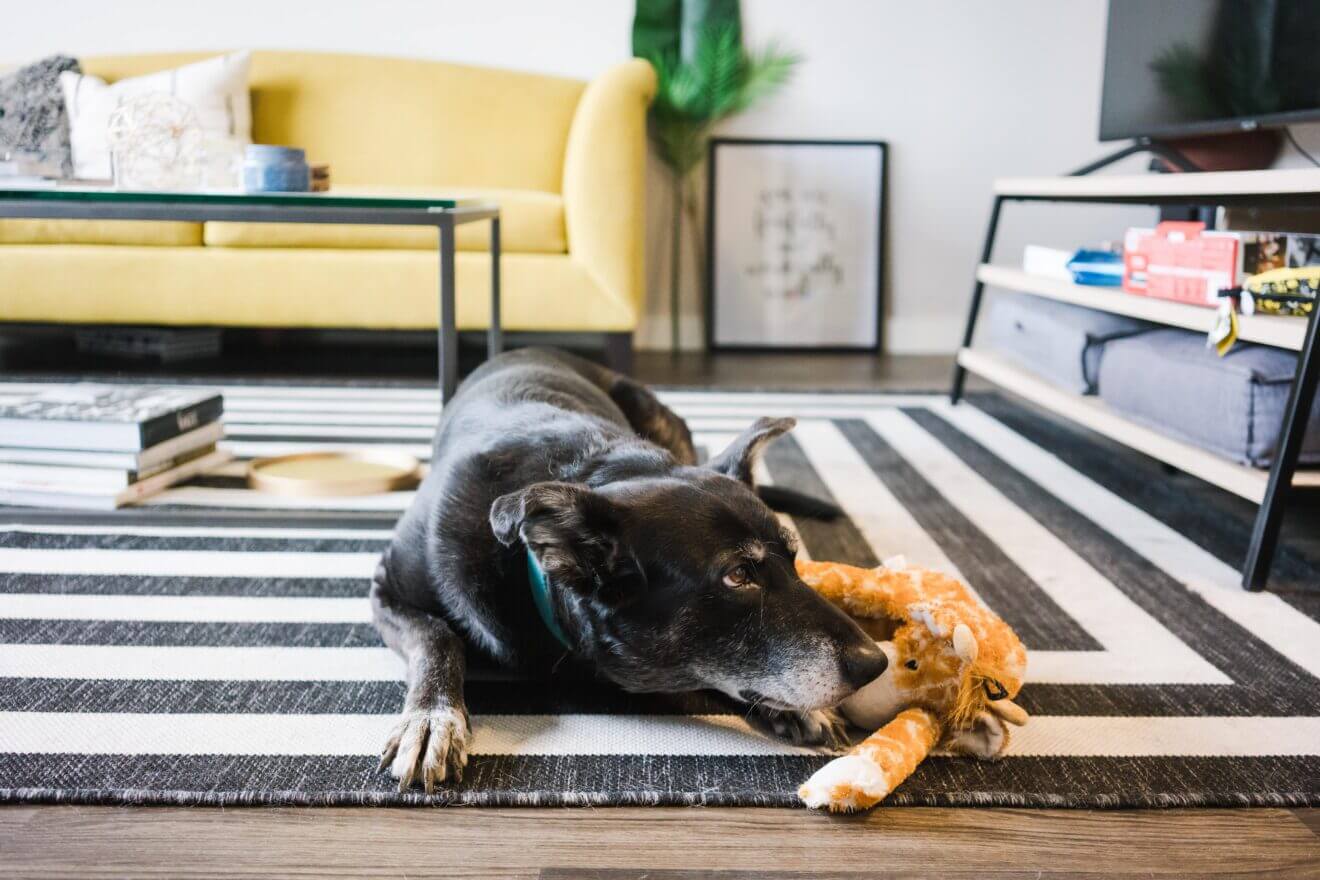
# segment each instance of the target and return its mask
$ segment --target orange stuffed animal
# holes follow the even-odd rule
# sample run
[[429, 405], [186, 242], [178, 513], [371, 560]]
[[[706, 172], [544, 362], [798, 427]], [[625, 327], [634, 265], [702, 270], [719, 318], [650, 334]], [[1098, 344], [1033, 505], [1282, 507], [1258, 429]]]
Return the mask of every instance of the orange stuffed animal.
[[856, 811], [874, 806], [914, 771], [937, 745], [957, 753], [988, 759], [998, 758], [1008, 746], [1009, 733], [1004, 721], [1020, 726], [1028, 721], [1027, 713], [1011, 701], [1022, 687], [1027, 653], [1014, 632], [956, 579], [934, 571], [907, 567], [900, 556], [872, 570], [837, 563], [797, 561], [798, 573], [807, 584], [860, 622], [878, 641], [889, 657], [887, 672], [844, 702], [840, 708], [852, 724], [877, 731], [841, 757], [830, 762], [799, 788], [799, 796], [808, 806], [838, 811]]

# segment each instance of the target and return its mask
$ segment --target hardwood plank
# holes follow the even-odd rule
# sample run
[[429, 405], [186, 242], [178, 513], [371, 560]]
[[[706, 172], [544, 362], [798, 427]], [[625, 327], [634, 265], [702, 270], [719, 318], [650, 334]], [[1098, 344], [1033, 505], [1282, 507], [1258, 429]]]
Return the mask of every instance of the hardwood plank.
[[557, 868], [559, 877], [587, 875], [592, 870], [712, 872], [770, 872], [773, 879], [824, 869], [863, 876], [948, 876], [1021, 872], [1100, 873], [1110, 876], [1228, 876], [1256, 874], [1320, 878], [1320, 841], [1288, 810], [1077, 811], [904, 808], [881, 809], [861, 817], [837, 818], [794, 810], [661, 808], [481, 810], [477, 809], [239, 809], [10, 806], [0, 809], [0, 877], [117, 877], [368, 876], [532, 878]]
[[1290, 811], [1318, 837], [1320, 837], [1320, 808], [1301, 808]]
[[[935, 878], [942, 880], [1072, 880], [1110, 880], [1119, 876], [1156, 877], [1161, 875], [1155, 874], [1116, 875], [1108, 872], [1036, 871], [942, 871], [934, 874], [924, 870], [847, 872], [752, 872], [636, 870], [610, 871], [582, 871], [578, 869], [557, 869], [540, 873], [539, 880], [640, 880], [931, 880]], [[1263, 875], [1255, 872], [1215, 875], [1216, 880], [1255, 880]], [[1180, 877], [1197, 875], [1176, 874]]]

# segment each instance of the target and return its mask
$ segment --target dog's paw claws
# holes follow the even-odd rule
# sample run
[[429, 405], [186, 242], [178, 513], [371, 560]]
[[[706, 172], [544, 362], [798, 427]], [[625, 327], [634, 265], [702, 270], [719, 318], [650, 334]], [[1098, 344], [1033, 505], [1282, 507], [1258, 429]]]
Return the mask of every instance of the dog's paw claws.
[[466, 765], [469, 729], [465, 714], [459, 709], [446, 707], [433, 710], [405, 713], [390, 735], [381, 754], [381, 768], [388, 766], [392, 776], [398, 780], [399, 791], [404, 793], [419, 783], [428, 794], [433, 792], [437, 784], [449, 781], [458, 782]]
[[755, 713], [762, 725], [775, 735], [796, 745], [817, 748], [831, 753], [842, 751], [850, 745], [847, 722], [836, 710], [827, 709], [796, 712], [768, 709], [761, 707]]

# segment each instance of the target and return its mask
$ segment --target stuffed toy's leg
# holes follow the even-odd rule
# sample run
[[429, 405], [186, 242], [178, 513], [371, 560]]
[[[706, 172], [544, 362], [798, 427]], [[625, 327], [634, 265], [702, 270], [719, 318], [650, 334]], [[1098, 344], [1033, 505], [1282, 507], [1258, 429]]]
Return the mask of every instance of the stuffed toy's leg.
[[818, 771], [799, 788], [799, 796], [806, 805], [813, 808], [826, 808], [835, 812], [850, 812], [868, 809], [878, 803], [907, 778], [928, 755], [940, 739], [942, 727], [935, 715], [921, 708], [910, 708], [902, 711], [889, 722], [845, 755], [835, 759]]

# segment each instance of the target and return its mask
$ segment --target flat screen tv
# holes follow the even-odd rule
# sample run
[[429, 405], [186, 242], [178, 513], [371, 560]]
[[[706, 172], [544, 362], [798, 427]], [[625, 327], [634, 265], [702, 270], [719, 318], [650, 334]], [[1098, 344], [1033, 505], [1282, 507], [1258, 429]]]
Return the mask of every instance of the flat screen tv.
[[1100, 140], [1135, 138], [1165, 139], [1287, 125], [1320, 118], [1320, 0], [1109, 0], [1100, 132]]

